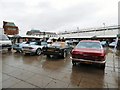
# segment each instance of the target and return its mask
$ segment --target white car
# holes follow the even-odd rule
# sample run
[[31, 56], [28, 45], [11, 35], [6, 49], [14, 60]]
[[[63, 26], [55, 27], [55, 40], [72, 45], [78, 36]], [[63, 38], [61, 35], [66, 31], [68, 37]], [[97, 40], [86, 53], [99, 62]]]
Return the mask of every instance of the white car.
[[113, 42], [109, 44], [109, 47], [115, 47], [116, 43], [117, 42]]
[[47, 46], [47, 42], [35, 41], [33, 42], [29, 42], [23, 45], [22, 50], [24, 54], [29, 53], [33, 53], [39, 55], [41, 55], [43, 47], [46, 47]]
[[10, 51], [12, 47], [12, 43], [10, 39], [9, 41], [9, 38], [4, 34], [0, 34], [0, 51], [2, 51], [4, 49], [8, 49], [8, 51]]

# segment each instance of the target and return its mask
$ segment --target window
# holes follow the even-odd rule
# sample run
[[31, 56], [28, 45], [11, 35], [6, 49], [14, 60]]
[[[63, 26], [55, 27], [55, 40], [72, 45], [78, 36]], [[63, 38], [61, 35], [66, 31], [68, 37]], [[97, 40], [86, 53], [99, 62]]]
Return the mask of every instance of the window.
[[6, 28], [9, 30], [16, 30], [16, 28]]
[[88, 48], [97, 49], [101, 49], [101, 47], [100, 43], [96, 42], [79, 42], [77, 46], [75, 47], [78, 48]]
[[41, 46], [42, 44], [43, 46], [48, 44], [46, 43], [48, 42], [41, 42]]

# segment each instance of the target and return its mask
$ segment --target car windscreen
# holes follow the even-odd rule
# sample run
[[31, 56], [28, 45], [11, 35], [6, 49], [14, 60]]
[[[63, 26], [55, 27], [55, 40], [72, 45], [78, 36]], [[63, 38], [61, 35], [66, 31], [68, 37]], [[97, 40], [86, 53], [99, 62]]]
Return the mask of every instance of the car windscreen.
[[86, 48], [97, 49], [101, 49], [101, 47], [100, 43], [96, 42], [79, 42], [77, 46], [75, 47], [78, 48]]
[[61, 47], [61, 43], [57, 42], [54, 43], [50, 46], [57, 47]]
[[6, 35], [0, 35], [0, 40], [4, 40], [2, 41], [6, 40], [10, 40], [9, 39]]

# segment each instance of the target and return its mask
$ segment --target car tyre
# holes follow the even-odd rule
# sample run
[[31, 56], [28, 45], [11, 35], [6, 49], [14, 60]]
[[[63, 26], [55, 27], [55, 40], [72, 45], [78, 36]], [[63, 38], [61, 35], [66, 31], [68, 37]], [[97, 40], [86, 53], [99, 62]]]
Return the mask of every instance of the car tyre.
[[47, 58], [50, 58], [50, 55], [47, 55]]
[[11, 48], [8, 48], [8, 51], [11, 51]]
[[41, 55], [42, 52], [41, 49], [37, 49], [36, 52], [37, 55]]
[[104, 64], [100, 64], [100, 68], [104, 70], [105, 68], [105, 62]]
[[73, 66], [76, 66], [76, 62], [74, 61], [72, 61]]

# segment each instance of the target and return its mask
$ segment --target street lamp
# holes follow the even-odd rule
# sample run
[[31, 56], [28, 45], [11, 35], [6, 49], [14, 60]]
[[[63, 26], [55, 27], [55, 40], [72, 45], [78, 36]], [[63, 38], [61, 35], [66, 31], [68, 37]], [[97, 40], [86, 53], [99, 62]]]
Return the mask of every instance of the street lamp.
[[104, 27], [104, 36], [105, 34], [105, 23], [103, 23]]

